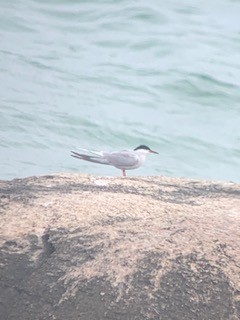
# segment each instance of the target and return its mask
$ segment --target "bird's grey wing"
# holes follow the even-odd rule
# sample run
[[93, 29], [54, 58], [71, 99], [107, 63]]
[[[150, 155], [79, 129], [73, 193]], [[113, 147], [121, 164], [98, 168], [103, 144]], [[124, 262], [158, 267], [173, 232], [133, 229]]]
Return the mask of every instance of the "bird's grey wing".
[[81, 160], [83, 160], [96, 163], [100, 164], [111, 165], [111, 163], [109, 163], [108, 159], [105, 158], [100, 156], [92, 156], [71, 151], [72, 152], [71, 156]]
[[130, 168], [130, 169], [138, 165], [139, 164], [139, 160], [135, 153], [127, 152], [113, 152], [105, 155], [105, 156], [108, 160], [110, 164], [118, 168], [123, 169], [121, 168], [125, 169]]

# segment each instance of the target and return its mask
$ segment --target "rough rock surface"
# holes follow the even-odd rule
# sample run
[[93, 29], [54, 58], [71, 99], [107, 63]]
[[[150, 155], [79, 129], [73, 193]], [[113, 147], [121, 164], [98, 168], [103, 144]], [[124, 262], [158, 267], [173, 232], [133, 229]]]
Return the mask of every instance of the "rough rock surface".
[[7, 181], [0, 181], [0, 247], [1, 280], [0, 295], [0, 319], [5, 320], [71, 319], [92, 320], [100, 319], [129, 320], [157, 319], [164, 320], [201, 320], [240, 319], [240, 184], [166, 178], [162, 177], [112, 178], [81, 175], [60, 174]]

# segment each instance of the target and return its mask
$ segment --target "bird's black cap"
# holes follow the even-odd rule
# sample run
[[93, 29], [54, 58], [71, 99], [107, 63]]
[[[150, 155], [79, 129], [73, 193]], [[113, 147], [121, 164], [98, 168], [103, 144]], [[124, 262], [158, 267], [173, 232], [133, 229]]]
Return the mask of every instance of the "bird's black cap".
[[134, 149], [134, 151], [142, 149], [148, 150], [152, 150], [147, 146], [145, 145], [141, 145], [137, 147]]

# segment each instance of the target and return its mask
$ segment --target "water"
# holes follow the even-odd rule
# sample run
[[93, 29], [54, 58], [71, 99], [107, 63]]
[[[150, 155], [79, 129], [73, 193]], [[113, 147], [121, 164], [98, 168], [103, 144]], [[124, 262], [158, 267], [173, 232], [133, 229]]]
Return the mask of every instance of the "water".
[[181, 176], [194, 178], [219, 179], [240, 182], [240, 2], [227, 0], [210, 1], [170, 0], [131, 1], [29, 0], [0, 1], [0, 173], [0, 179], [6, 179], [59, 172], [77, 172], [118, 176], [120, 172], [113, 168], [79, 161], [69, 156], [71, 150], [81, 147], [105, 150], [124, 148], [134, 148], [140, 144], [146, 144], [159, 152], [160, 156], [150, 155], [144, 167], [128, 173], [132, 175], [154, 175]]

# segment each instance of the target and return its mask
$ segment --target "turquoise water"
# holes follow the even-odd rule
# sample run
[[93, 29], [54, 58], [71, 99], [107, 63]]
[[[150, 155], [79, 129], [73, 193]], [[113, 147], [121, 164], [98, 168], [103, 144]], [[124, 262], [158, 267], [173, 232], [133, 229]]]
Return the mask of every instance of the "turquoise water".
[[12, 0], [8, 1], [0, 0], [0, 164], [0, 179], [6, 179], [59, 172], [77, 172], [116, 176], [120, 174], [117, 169], [80, 161], [70, 157], [70, 150], [80, 147], [100, 150], [131, 149], [141, 144], [146, 144], [161, 154], [149, 156], [143, 168], [129, 172], [129, 175], [154, 175], [181, 176], [194, 178], [221, 179], [240, 182], [240, 2], [227, 0], [199, 1], [161, 1], [157, 0], [143, 1]]

